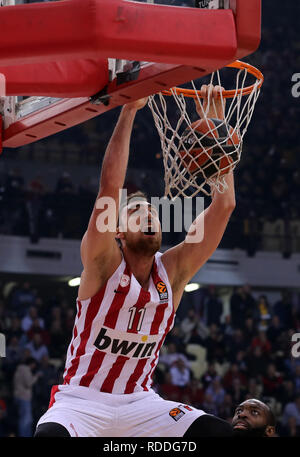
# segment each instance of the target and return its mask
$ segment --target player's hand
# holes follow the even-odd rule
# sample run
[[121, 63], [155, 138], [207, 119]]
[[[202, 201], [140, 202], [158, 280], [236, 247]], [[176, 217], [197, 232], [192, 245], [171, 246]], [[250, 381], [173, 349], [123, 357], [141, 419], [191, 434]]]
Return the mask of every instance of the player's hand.
[[126, 104], [125, 106], [131, 109], [135, 109], [138, 110], [142, 109], [146, 105], [148, 101], [148, 97], [144, 97], [146, 98], [142, 98], [130, 103]]
[[222, 86], [208, 84], [210, 85], [202, 85], [201, 92], [202, 100], [195, 99], [196, 110], [201, 119], [205, 117], [209, 118], [224, 119], [225, 117], [225, 110], [226, 100], [221, 94], [224, 89]]

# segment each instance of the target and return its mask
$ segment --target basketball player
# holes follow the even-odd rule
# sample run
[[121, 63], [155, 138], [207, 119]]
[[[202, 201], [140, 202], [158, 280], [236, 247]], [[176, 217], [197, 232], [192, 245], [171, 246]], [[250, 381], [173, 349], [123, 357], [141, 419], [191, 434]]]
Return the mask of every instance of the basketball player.
[[[119, 189], [123, 188], [127, 167], [131, 134], [136, 112], [147, 104], [147, 98], [123, 106], [103, 160], [98, 197], [81, 244], [81, 255], [83, 267], [77, 302], [77, 310], [72, 339], [68, 349], [63, 384], [53, 387], [48, 411], [39, 420], [35, 436], [124, 437], [179, 437], [189, 433], [201, 435], [201, 430], [211, 429], [214, 436], [227, 436], [232, 434], [232, 426], [224, 420], [207, 415], [203, 411], [181, 403], [164, 400], [151, 389], [153, 373], [158, 361], [159, 351], [167, 334], [173, 326], [176, 311], [181, 299], [185, 286], [212, 254], [219, 244], [235, 205], [234, 181], [232, 171], [226, 177], [228, 188], [224, 193], [213, 192], [211, 205], [196, 218], [190, 228], [184, 241], [163, 253], [159, 252], [162, 236], [160, 223], [157, 212], [141, 195], [129, 200], [120, 213], [118, 228], [110, 231], [102, 229], [100, 221], [108, 207], [100, 203], [109, 197], [119, 209]], [[224, 107], [220, 98], [220, 86], [203, 86], [204, 109], [208, 108], [208, 117], [224, 118]], [[193, 234], [204, 220], [204, 237], [202, 241], [190, 242]], [[138, 224], [139, 230], [130, 229], [133, 218]]]
[[234, 418], [233, 416], [232, 424], [234, 432], [234, 436], [244, 436], [271, 437], [275, 436], [275, 427], [276, 423], [274, 415], [269, 406], [262, 402], [256, 399], [248, 399], [242, 403], [236, 408]]

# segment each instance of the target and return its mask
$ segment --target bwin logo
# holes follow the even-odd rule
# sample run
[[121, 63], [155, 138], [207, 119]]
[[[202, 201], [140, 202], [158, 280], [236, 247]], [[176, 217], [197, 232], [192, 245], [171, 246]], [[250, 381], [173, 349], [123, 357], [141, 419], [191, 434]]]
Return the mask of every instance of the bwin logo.
[[129, 341], [116, 338], [110, 338], [107, 334], [107, 329], [101, 328], [97, 338], [94, 343], [95, 347], [99, 350], [107, 352], [109, 351], [111, 354], [115, 354], [137, 358], [147, 358], [151, 357], [153, 351], [157, 343], [156, 342], [148, 343], [141, 343], [133, 341]]

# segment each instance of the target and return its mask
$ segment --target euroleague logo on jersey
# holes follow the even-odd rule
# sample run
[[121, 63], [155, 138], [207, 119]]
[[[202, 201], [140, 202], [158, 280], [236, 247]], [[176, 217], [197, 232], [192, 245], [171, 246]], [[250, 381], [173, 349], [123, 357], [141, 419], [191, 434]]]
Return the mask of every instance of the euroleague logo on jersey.
[[183, 411], [183, 407], [186, 411], [192, 411], [192, 408], [187, 405], [185, 405], [179, 404], [178, 407], [173, 408], [169, 413], [169, 416], [173, 418], [176, 422], [187, 412]]
[[166, 284], [162, 281], [160, 281], [156, 283], [156, 288], [159, 294], [160, 300], [168, 300], [168, 293]]

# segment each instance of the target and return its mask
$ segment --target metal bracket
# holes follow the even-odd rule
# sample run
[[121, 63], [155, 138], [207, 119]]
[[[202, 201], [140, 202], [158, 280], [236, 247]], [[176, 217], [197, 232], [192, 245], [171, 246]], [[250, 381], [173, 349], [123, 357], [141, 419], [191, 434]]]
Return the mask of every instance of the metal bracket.
[[[117, 86], [126, 83], [137, 80], [139, 76], [141, 68], [141, 63], [137, 61], [132, 61], [116, 60], [110, 59], [109, 64], [110, 77], [110, 81], [116, 79]], [[108, 107], [111, 96], [107, 93], [108, 87], [106, 85], [103, 89], [91, 97], [90, 98], [90, 103], [98, 105], [102, 103], [103, 104]]]
[[16, 117], [15, 114], [16, 101], [16, 97], [12, 96], [8, 96], [10, 97], [0, 97], [0, 113], [3, 117], [3, 126], [5, 129], [9, 127], [13, 122], [15, 122]]
[[130, 63], [129, 61], [129, 66], [124, 66], [124, 71], [120, 72], [117, 73], [117, 85], [118, 85], [130, 82], [138, 79], [140, 72], [141, 66], [139, 61], [131, 61]]
[[107, 93], [108, 86], [105, 86], [103, 89], [94, 95], [89, 98], [91, 104], [98, 105], [103, 104], [106, 106], [108, 106], [110, 101], [111, 96]]

